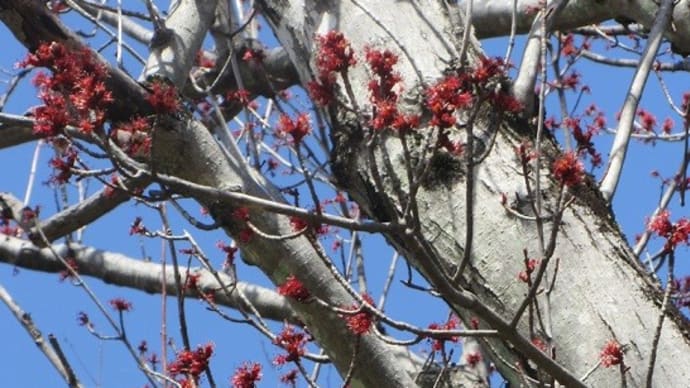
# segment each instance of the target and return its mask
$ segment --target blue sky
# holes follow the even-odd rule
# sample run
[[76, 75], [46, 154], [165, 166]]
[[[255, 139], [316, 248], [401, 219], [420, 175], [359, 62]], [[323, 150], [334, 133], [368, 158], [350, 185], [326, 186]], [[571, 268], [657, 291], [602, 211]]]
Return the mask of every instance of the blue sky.
[[[87, 312], [105, 336], [112, 333], [84, 293], [68, 282], [60, 282], [57, 274], [41, 274], [5, 265], [0, 267], [0, 282], [32, 317], [45, 335], [52, 333], [57, 337], [82, 382], [89, 387], [141, 387], [146, 381], [120, 343], [96, 339], [76, 324], [79, 311]], [[620, 186], [613, 205], [617, 220], [630, 240], [645, 228], [645, 219], [654, 209], [660, 193], [659, 180], [649, 174], [655, 169], [667, 178], [676, 171], [682, 156], [682, 144], [657, 142], [654, 146], [633, 140]], [[218, 386], [225, 386], [234, 369], [246, 360], [264, 363], [264, 386], [274, 386], [278, 375], [290, 369], [275, 371], [269, 366], [278, 350], [248, 326], [229, 324], [206, 310], [200, 302], [191, 300], [187, 302], [192, 344], [216, 343], [212, 365]], [[0, 368], [5, 386], [40, 387], [62, 386], [62, 381], [5, 308], [0, 308], [0, 340], [6, 349]], [[90, 226], [84, 236], [84, 243], [98, 248], [118, 251], [134, 257], [142, 257], [142, 249], [155, 261], [160, 256], [161, 242], [129, 236], [129, 226], [135, 216], [143, 216], [147, 227], [154, 229], [160, 225], [155, 214], [131, 202]], [[150, 350], [160, 352], [161, 297], [107, 285], [89, 278], [88, 282], [104, 302], [116, 297], [125, 297], [133, 303], [135, 309], [126, 316], [127, 334], [134, 344], [147, 339]], [[580, 111], [593, 102], [607, 113], [609, 126], [616, 126], [615, 116], [625, 96], [632, 69], [606, 68], [582, 60], [576, 66], [592, 93], [583, 96]], [[442, 304], [403, 287], [396, 281], [386, 310], [397, 319], [408, 319], [419, 325], [445, 321], [447, 310]], [[0, 151], [0, 165], [5, 166], [0, 176], [0, 189], [22, 197], [25, 191], [35, 143]], [[378, 236], [365, 238], [364, 250], [371, 268], [368, 273], [371, 292], [377, 301], [393, 252]], [[40, 204], [47, 215], [56, 211], [53, 190], [41, 183], [48, 180], [50, 172], [46, 165], [53, 151], [43, 147], [31, 204]], [[671, 112], [662, 96], [659, 84], [652, 75], [640, 106], [656, 114], [659, 125]], [[37, 103], [35, 89], [25, 81], [3, 110], [8, 113], [21, 114]], [[27, 53], [1, 25], [0, 36], [4, 37], [4, 54], [0, 60], [0, 68], [11, 71], [14, 64]], [[221, 266], [222, 255], [214, 246], [218, 240], [229, 242], [228, 238], [218, 232], [194, 232], [215, 265]], [[257, 269], [238, 262], [240, 278], [272, 287]], [[685, 75], [665, 75], [672, 96], [679, 99], [687, 84]], [[489, 55], [502, 55], [505, 51], [505, 39], [495, 39], [483, 44]], [[169, 300], [168, 327], [176, 342], [180, 346], [173, 300]], [[677, 256], [678, 275], [688, 274], [687, 249], [682, 247]], [[596, 140], [599, 151], [605, 156], [613, 136], [602, 133]], [[326, 369], [323, 386], [339, 386], [339, 379], [332, 370]], [[688, 215], [675, 198], [671, 210], [674, 218]], [[174, 216], [175, 233], [194, 228]], [[405, 278], [405, 266], [398, 263], [396, 280]], [[548, 106], [549, 115], [558, 113], [552, 99]], [[518, 45], [512, 58], [518, 59], [521, 53]], [[89, 189], [93, 193], [101, 185], [93, 183]], [[70, 189], [70, 198], [74, 201], [75, 191]], [[104, 52], [111, 59], [113, 49]], [[7, 80], [9, 75], [0, 75], [0, 80]], [[198, 207], [190, 206], [189, 211], [198, 211]], [[678, 128], [681, 120], [674, 116]], [[429, 349], [423, 343], [418, 349]], [[601, 175], [601, 168], [593, 172]]]

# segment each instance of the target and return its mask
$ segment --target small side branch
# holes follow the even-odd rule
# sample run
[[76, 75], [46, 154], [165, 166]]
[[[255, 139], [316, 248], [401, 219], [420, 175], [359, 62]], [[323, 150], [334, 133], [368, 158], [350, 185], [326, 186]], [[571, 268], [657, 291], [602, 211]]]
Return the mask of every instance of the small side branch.
[[57, 340], [51, 335], [50, 337], [50, 344], [56, 343], [52, 348], [45, 340], [41, 332], [34, 323], [30, 315], [21, 309], [4, 287], [0, 284], [0, 299], [9, 309], [17, 320], [32, 338], [40, 350], [46, 357], [65, 381], [69, 387], [76, 388], [81, 388], [82, 386], [57, 344]]

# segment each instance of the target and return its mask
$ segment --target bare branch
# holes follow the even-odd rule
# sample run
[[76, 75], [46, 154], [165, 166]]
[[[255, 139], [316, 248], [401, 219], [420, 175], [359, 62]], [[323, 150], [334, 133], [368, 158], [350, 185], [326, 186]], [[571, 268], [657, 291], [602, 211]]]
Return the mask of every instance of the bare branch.
[[0, 284], [0, 299], [10, 310], [17, 320], [32, 338], [34, 342], [65, 381], [70, 388], [81, 388], [81, 384], [74, 374], [72, 369], [63, 356], [53, 347], [48, 344], [40, 331], [33, 321], [30, 314], [22, 310], [20, 306], [13, 300], [11, 296], [4, 287]]
[[663, 0], [660, 6], [643, 55], [633, 77], [621, 112], [619, 124], [610, 153], [610, 157], [606, 171], [600, 185], [600, 189], [605, 199], [611, 202], [616, 190], [621, 175], [632, 130], [633, 124], [640, 98], [650, 72], [664, 32], [669, 24], [674, 6], [674, 0]]
[[[149, 293], [160, 293], [163, 268], [160, 264], [133, 259], [118, 253], [99, 250], [85, 246], [70, 244], [70, 246], [56, 244], [55, 248], [60, 254], [75, 260], [76, 265], [80, 274], [100, 279], [108, 283], [139, 290]], [[36, 247], [27, 241], [11, 237], [4, 237], [0, 243], [0, 261], [19, 267], [37, 271], [58, 273], [66, 268], [54, 257], [48, 249]], [[294, 323], [298, 321], [287, 300], [272, 290], [238, 281], [236, 285], [264, 317], [278, 321], [286, 320]], [[194, 268], [189, 273], [199, 274], [197, 290], [217, 290], [219, 286], [215, 278], [206, 269]], [[217, 304], [237, 309], [246, 308], [238, 295], [233, 294], [229, 297], [225, 293], [217, 292], [215, 301]], [[178, 292], [172, 269], [167, 269], [165, 282], [167, 293], [174, 295]], [[184, 289], [184, 296], [190, 298], [199, 298], [197, 291]], [[220, 272], [219, 275], [226, 285], [233, 285], [233, 280]]]

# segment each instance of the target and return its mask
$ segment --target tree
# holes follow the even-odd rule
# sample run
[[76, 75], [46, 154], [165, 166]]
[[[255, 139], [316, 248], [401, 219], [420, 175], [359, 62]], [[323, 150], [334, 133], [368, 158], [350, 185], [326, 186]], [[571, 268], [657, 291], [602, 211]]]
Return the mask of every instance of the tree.
[[[511, 384], [583, 386], [676, 386], [687, 380], [690, 355], [686, 320], [679, 312], [685, 293], [673, 277], [677, 245], [689, 242], [687, 220], [669, 221], [665, 197], [639, 244], [631, 250], [610, 210], [632, 134], [652, 136], [653, 119], [637, 105], [651, 69], [663, 38], [677, 55], [689, 52], [686, 3], [635, 1], [476, 2], [412, 1], [390, 3], [364, 0], [296, 2], [262, 0], [246, 18], [223, 1], [177, 1], [164, 20], [148, 2], [152, 33], [140, 29], [116, 10], [82, 2], [50, 2], [53, 11], [37, 1], [0, 1], [0, 20], [31, 53], [23, 68], [48, 67], [52, 74], [36, 78], [43, 104], [29, 117], [2, 115], [2, 149], [43, 137], [58, 150], [52, 179], [57, 188], [79, 177], [96, 177], [106, 184], [99, 192], [48, 217], [4, 193], [2, 204], [8, 234], [0, 244], [2, 262], [42, 271], [63, 271], [63, 276], [80, 282], [83, 274], [128, 287], [177, 295], [180, 310], [184, 295], [200, 297], [221, 315], [223, 305], [236, 308], [247, 322], [262, 331], [287, 352], [281, 360], [304, 372], [304, 361], [328, 359], [351, 386], [488, 386], [488, 359]], [[561, 50], [549, 49], [555, 61], [596, 54], [573, 44], [573, 35], [545, 35], [570, 30], [582, 36], [636, 34], [646, 39], [620, 118], [602, 185], [585, 173], [580, 157], [601, 164], [601, 156], [575, 117], [562, 110], [563, 147], [559, 146], [543, 119], [547, 86], [561, 94], [578, 80], [560, 75], [547, 83], [547, 42], [559, 42]], [[364, 291], [355, 289], [318, 239], [326, 225], [356, 232], [379, 233], [429, 285], [425, 292], [440, 297], [468, 329], [460, 331], [453, 320], [423, 328], [393, 320], [382, 312]], [[280, 101], [280, 90], [297, 84], [308, 90], [316, 106], [313, 117], [287, 114], [283, 103], [275, 102], [277, 137], [305, 179], [298, 191], [311, 198], [311, 208], [289, 203], [262, 163], [262, 141], [251, 127], [243, 129], [246, 158], [225, 125], [259, 95]], [[132, 198], [149, 203], [160, 213], [164, 232], [151, 231], [137, 218], [131, 232], [170, 241], [172, 266], [162, 266], [83, 246], [74, 241], [74, 233]], [[117, 26], [150, 46], [139, 82], [95, 53], [55, 15], [63, 7]], [[226, 272], [214, 270], [190, 234], [173, 235], [163, 203], [180, 208], [179, 198], [190, 198], [203, 206], [213, 220], [208, 226], [181, 210], [185, 219], [201, 230], [221, 227], [237, 244], [223, 247], [229, 257]], [[210, 347], [193, 348], [182, 328], [182, 347], [163, 373], [157, 373], [124, 341], [153, 386], [167, 377], [195, 386], [213, 351]], [[529, 34], [514, 84], [508, 79], [508, 63], [484, 56], [468, 24], [471, 20], [479, 37], [510, 35], [512, 28]], [[237, 280], [231, 257], [238, 246], [244, 261], [259, 268], [278, 288], [278, 293]], [[387, 327], [412, 335], [416, 342], [430, 337], [442, 355], [442, 362], [425, 362], [402, 342], [384, 334]], [[669, 277], [661, 281], [637, 259], [653, 233], [662, 243], [656, 262], [664, 263]], [[263, 52], [251, 38], [254, 12], [261, 15], [280, 41], [281, 48]], [[359, 215], [343, 204], [340, 216], [327, 212], [321, 197], [330, 183], [357, 204]], [[70, 385], [78, 385], [66, 359], [52, 346], [43, 350]], [[182, 252], [199, 260], [205, 270], [189, 272], [176, 258], [176, 239], [192, 245]], [[460, 366], [451, 365], [443, 346], [460, 336], [465, 340]], [[252, 384], [258, 368], [249, 363], [235, 374], [234, 384]], [[197, 56], [207, 34], [215, 41], [214, 64], [204, 65], [205, 55]], [[271, 333], [263, 318], [291, 322], [279, 335]], [[324, 354], [306, 355], [304, 345], [312, 336]], [[119, 318], [131, 307], [126, 300], [111, 300]], [[582, 27], [614, 18], [624, 21], [620, 26]], [[674, 179], [666, 197], [683, 191], [684, 180]], [[326, 151], [328, 165], [314, 164]], [[14, 304], [19, 320], [33, 328]], [[685, 177], [686, 157], [677, 177]]]

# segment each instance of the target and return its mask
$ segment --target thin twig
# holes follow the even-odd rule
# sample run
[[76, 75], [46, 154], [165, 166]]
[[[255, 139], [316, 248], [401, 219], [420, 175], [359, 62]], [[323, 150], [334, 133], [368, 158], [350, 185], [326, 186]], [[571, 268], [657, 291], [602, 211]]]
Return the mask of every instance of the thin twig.
[[674, 251], [670, 250], [668, 254], [668, 278], [666, 288], [664, 295], [652, 344], [652, 349], [647, 370], [646, 383], [647, 388], [653, 388], [653, 374], [663, 324], [669, 305], [670, 296], [674, 288], [674, 266], [675, 258]]

